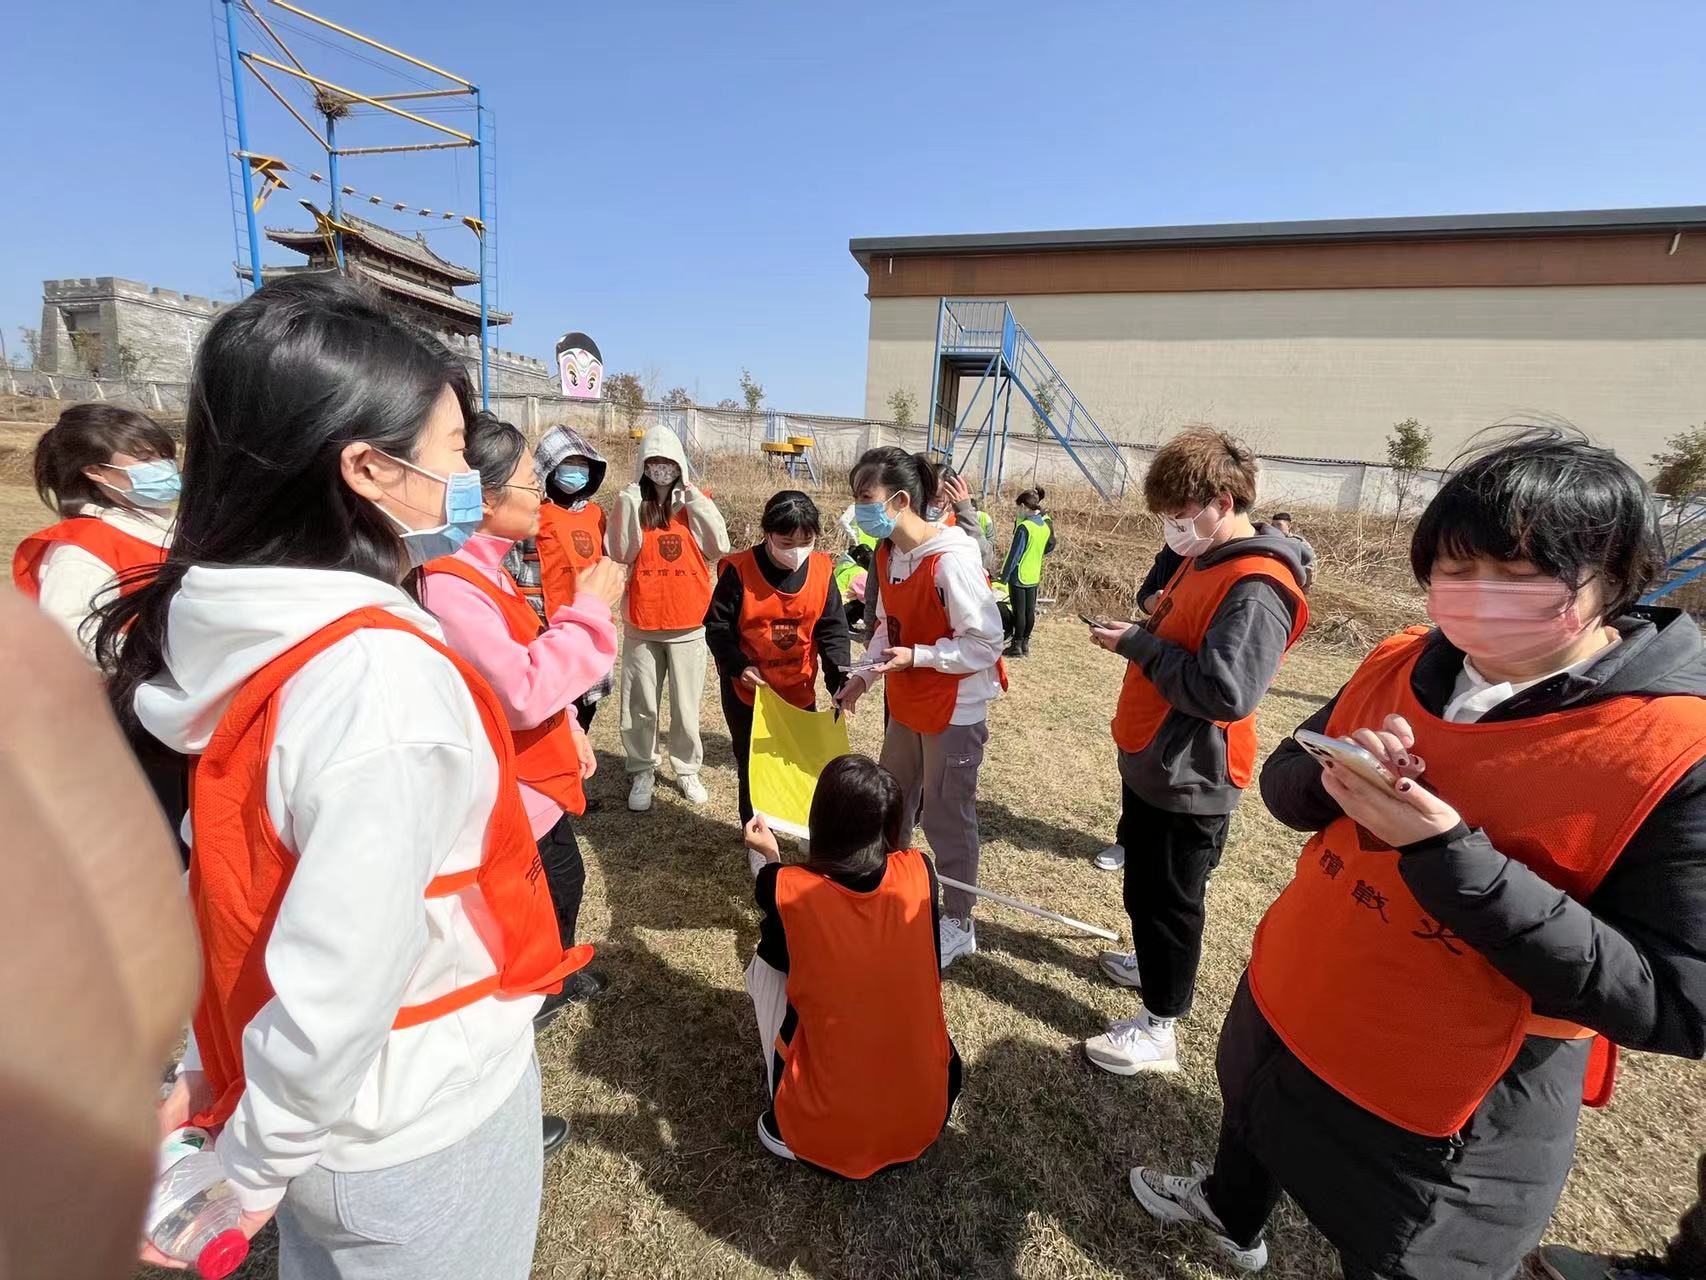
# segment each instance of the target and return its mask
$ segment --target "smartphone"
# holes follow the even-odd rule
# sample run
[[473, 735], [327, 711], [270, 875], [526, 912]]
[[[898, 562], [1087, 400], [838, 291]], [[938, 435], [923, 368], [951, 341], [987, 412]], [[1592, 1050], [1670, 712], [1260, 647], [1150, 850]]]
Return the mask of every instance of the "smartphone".
[[1354, 743], [1299, 728], [1291, 735], [1306, 752], [1324, 763], [1330, 762], [1349, 768], [1369, 781], [1390, 787], [1395, 786], [1397, 779], [1372, 753]]
[[1097, 619], [1081, 612], [1078, 615], [1085, 624], [1093, 628], [1108, 628], [1123, 625], [1104, 619]]

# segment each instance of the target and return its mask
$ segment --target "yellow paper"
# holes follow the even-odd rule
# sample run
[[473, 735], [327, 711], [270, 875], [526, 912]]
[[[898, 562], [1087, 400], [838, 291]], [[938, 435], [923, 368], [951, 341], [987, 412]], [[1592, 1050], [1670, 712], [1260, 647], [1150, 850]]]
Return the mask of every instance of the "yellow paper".
[[754, 810], [763, 816], [774, 830], [803, 838], [809, 834], [809, 813], [817, 779], [828, 762], [850, 751], [846, 722], [831, 711], [812, 712], [795, 707], [765, 686], [757, 690], [749, 762], [750, 793]]

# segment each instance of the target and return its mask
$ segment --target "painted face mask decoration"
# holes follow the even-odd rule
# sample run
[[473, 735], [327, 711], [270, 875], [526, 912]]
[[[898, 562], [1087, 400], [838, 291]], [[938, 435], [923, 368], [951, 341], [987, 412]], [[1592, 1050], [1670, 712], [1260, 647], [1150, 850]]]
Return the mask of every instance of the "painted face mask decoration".
[[1593, 622], [1582, 620], [1574, 594], [1563, 582], [1550, 579], [1528, 582], [1492, 580], [1430, 581], [1427, 610], [1450, 642], [1478, 663], [1499, 667], [1518, 665], [1567, 649]]

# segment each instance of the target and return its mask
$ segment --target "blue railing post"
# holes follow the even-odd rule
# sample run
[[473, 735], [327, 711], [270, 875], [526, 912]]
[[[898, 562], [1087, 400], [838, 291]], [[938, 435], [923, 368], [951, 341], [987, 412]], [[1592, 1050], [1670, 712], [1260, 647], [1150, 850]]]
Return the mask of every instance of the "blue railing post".
[[943, 296], [939, 301], [937, 329], [930, 398], [927, 408], [926, 438], [926, 454], [934, 453], [939, 430], [938, 421], [938, 401], [943, 353], [943, 340], [947, 314], [947, 299]]
[[485, 120], [480, 91], [477, 87], [473, 89], [476, 114], [476, 171], [479, 190], [478, 199], [478, 218], [481, 229], [479, 236], [479, 264], [480, 268], [479, 315], [481, 354], [481, 396], [482, 408], [490, 409], [490, 349], [488, 300], [487, 215], [485, 168], [486, 159]]
[[342, 196], [340, 182], [339, 155], [336, 138], [336, 118], [328, 113], [326, 117], [328, 165], [331, 195], [330, 200], [331, 217], [334, 223], [333, 240], [335, 256], [340, 272], [345, 269], [344, 250], [340, 226], [342, 222]]
[[251, 291], [261, 287], [260, 239], [257, 213], [255, 208], [252, 171], [249, 161], [249, 147], [246, 115], [241, 75], [242, 67], [238, 45], [234, 0], [224, 0], [239, 153], [238, 162], [241, 173], [247, 226]]

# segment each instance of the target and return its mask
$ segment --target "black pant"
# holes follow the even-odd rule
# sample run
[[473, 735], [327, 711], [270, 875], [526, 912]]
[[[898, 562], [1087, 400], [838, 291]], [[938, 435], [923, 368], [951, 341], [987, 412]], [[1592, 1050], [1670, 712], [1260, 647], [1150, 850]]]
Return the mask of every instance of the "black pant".
[[732, 682], [726, 679], [719, 679], [722, 706], [730, 737], [738, 779], [738, 803], [740, 818], [743, 825], [755, 816], [750, 799], [749, 770], [750, 745], [754, 714], [754, 708], [741, 699]]
[[1020, 653], [1027, 652], [1036, 617], [1036, 608], [1039, 585], [1025, 586], [1014, 583], [1009, 585], [1009, 594], [1014, 617], [1012, 645]]
[[571, 703], [575, 711], [578, 723], [583, 732], [589, 731], [594, 717], [602, 699], [590, 701], [584, 696]]
[[1241, 982], [1221, 1032], [1216, 1063], [1224, 1109], [1214, 1172], [1204, 1185], [1205, 1195], [1232, 1239], [1247, 1246], [1259, 1237], [1283, 1190], [1289, 1194], [1338, 1252], [1346, 1280], [1509, 1280], [1550, 1221], [1572, 1161], [1588, 1042], [1530, 1038], [1458, 1135], [1439, 1139], [1409, 1132], [1359, 1107], [1307, 1069], [1279, 1037], [1256, 1005], [1246, 978]]
[[1126, 850], [1122, 901], [1131, 921], [1145, 1008], [1157, 1017], [1179, 1017], [1189, 1013], [1201, 954], [1205, 915], [1204, 902], [1209, 874], [1219, 862], [1229, 829], [1229, 815], [1200, 815], [1165, 811], [1149, 805], [1127, 787], [1122, 787], [1122, 809], [1116, 840]]
[[574, 832], [570, 815], [565, 813], [550, 831], [539, 839], [538, 848], [557, 918], [561, 943], [565, 949], [575, 946], [576, 926], [585, 888], [585, 866]]

